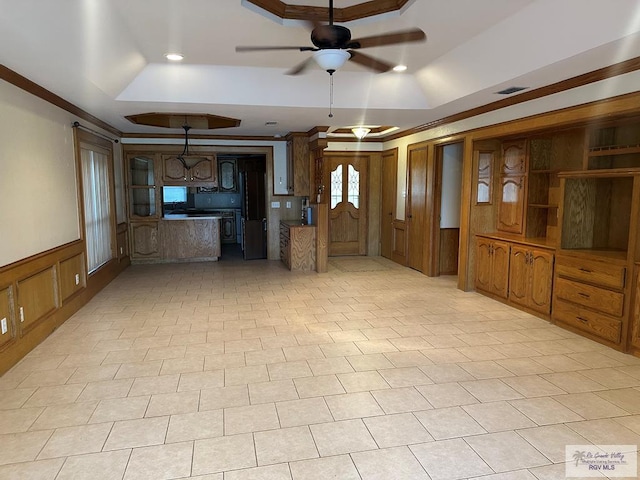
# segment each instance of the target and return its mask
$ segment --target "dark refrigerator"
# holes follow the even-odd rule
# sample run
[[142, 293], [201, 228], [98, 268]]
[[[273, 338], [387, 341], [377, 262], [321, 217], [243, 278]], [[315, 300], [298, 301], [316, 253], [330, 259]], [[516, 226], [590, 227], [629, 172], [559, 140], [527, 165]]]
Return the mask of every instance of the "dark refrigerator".
[[253, 171], [243, 171], [241, 174], [242, 212], [242, 238], [243, 256], [245, 260], [259, 259], [263, 259], [267, 258], [267, 232], [266, 209], [266, 176], [265, 172]]

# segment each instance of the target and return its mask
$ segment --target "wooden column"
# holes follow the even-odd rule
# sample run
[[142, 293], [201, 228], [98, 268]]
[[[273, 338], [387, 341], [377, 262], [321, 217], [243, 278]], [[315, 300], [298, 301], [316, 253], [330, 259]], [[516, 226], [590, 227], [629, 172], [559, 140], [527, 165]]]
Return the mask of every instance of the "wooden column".
[[310, 169], [310, 201], [313, 212], [313, 217], [316, 228], [316, 271], [319, 273], [326, 273], [328, 269], [328, 245], [329, 241], [328, 234], [328, 189], [326, 183], [328, 177], [325, 168], [324, 156], [323, 152], [327, 145], [327, 138], [320, 138], [319, 134], [326, 131], [329, 127], [317, 127], [308, 133], [312, 139], [309, 145]]

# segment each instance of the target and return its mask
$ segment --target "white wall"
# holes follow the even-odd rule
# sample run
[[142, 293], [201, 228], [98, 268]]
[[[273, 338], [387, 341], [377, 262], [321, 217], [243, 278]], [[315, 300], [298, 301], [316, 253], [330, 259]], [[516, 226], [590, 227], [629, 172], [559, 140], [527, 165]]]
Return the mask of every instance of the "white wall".
[[[0, 267], [56, 247], [80, 239], [80, 229], [76, 174], [76, 168], [72, 122], [77, 121], [89, 125], [67, 112], [0, 79]], [[115, 146], [116, 162], [116, 171], [121, 170], [118, 153], [120, 148]], [[122, 197], [117, 197], [118, 212], [124, 211]], [[122, 183], [117, 186], [117, 193], [122, 194]]]
[[71, 124], [74, 119], [72, 115], [4, 81], [0, 82], [0, 266], [8, 264], [80, 238], [76, 182], [73, 133]]
[[441, 211], [440, 228], [460, 228], [460, 222], [461, 190], [463, 158], [463, 143], [455, 143], [457, 144], [445, 145], [443, 148], [442, 182], [441, 203]]

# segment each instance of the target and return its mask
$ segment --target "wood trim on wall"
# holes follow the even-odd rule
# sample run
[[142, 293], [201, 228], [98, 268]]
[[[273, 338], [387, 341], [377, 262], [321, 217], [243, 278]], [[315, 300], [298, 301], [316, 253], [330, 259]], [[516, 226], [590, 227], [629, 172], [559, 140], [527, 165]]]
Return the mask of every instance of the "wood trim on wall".
[[[12, 327], [13, 338], [0, 346], [0, 376], [7, 371], [75, 313], [129, 265], [129, 258], [113, 259], [98, 270], [90, 277], [86, 279], [86, 271], [78, 272], [76, 268], [66, 268], [61, 265], [80, 256], [84, 264], [85, 245], [81, 239], [38, 254], [0, 268], [0, 290], [7, 288], [11, 291], [8, 320]], [[21, 328], [20, 307], [25, 307], [25, 316], [29, 315], [29, 306], [34, 306], [36, 313], [40, 308], [41, 299], [54, 299], [55, 305], [31, 321], [27, 318], [28, 328]], [[52, 282], [39, 282], [32, 285], [33, 289], [21, 299], [19, 293], [20, 285], [44, 272], [52, 275]], [[74, 292], [64, 295], [62, 285], [75, 285], [75, 273], [81, 274], [80, 283]], [[28, 303], [22, 306], [21, 301]]]
[[[252, 4], [265, 10], [270, 13], [283, 19], [292, 20], [328, 21], [329, 15], [329, 9], [325, 7], [317, 7], [305, 5], [288, 4], [280, 0], [247, 0]], [[376, 0], [374, 1], [368, 1], [341, 8], [334, 8], [334, 22], [343, 23], [399, 10], [410, 0]]]
[[[415, 134], [458, 121], [504, 108], [544, 97], [627, 73], [640, 69], [640, 56], [622, 62], [542, 87], [522, 92], [517, 95], [506, 98], [462, 112], [429, 122], [407, 130], [395, 132], [383, 138], [384, 142]], [[589, 103], [593, 106], [607, 100]], [[570, 109], [575, 107], [567, 107]]]

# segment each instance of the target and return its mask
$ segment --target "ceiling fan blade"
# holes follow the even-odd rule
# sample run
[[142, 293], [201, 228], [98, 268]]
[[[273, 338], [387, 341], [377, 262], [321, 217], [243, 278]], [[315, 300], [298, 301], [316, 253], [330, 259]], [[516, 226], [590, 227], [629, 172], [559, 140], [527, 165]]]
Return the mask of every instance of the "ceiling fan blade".
[[392, 69], [395, 65], [392, 65], [357, 51], [349, 50], [351, 56], [350, 60], [365, 67], [376, 71], [380, 73], [386, 72]]
[[304, 72], [313, 62], [313, 57], [309, 57], [309, 58], [295, 66], [291, 69], [286, 72], [284, 72], [288, 75], [297, 75]]
[[366, 48], [412, 42], [426, 41], [426, 35], [421, 29], [410, 29], [408, 30], [393, 32], [386, 34], [371, 36], [352, 40], [349, 45], [350, 48]]
[[266, 51], [287, 50], [310, 51], [317, 50], [313, 47], [305, 46], [237, 46], [235, 50], [238, 52]]

